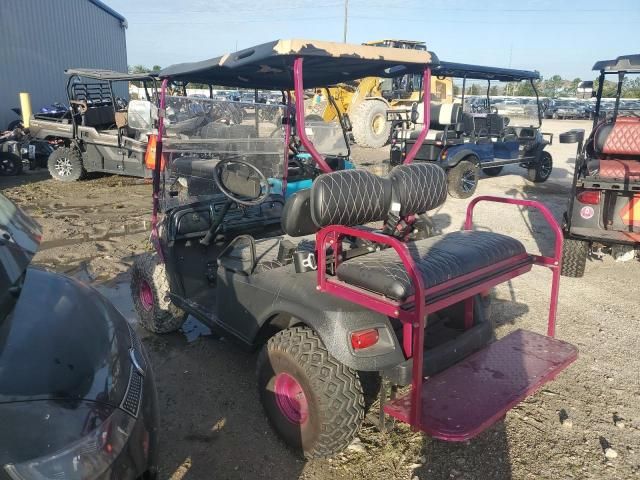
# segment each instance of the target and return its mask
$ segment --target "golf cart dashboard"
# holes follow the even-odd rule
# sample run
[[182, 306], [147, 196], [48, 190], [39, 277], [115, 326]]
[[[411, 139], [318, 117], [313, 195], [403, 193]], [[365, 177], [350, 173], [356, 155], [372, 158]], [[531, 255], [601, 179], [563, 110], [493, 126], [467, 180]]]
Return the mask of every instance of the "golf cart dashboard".
[[[205, 236], [210, 229], [213, 219], [224, 207], [228, 200], [223, 194], [216, 194], [210, 199], [189, 205], [178, 207], [168, 213], [170, 238], [177, 240], [197, 239]], [[271, 227], [279, 229], [282, 209], [284, 205], [284, 198], [280, 195], [271, 194], [268, 199], [259, 205], [248, 207], [231, 206], [225, 216], [220, 232], [222, 234], [242, 232], [250, 232], [257, 229], [263, 229]]]

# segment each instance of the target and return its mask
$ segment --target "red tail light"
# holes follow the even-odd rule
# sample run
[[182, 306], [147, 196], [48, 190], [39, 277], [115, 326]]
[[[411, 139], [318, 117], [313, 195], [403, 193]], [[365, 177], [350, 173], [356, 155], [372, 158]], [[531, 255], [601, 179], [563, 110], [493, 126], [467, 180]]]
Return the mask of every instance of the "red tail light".
[[599, 190], [585, 190], [577, 193], [577, 200], [584, 204], [596, 205], [600, 203], [601, 193]]
[[352, 347], [356, 350], [364, 349], [370, 347], [374, 345], [378, 342], [379, 338], [379, 334], [377, 329], [368, 329], [366, 330], [356, 331], [351, 333], [351, 341]]

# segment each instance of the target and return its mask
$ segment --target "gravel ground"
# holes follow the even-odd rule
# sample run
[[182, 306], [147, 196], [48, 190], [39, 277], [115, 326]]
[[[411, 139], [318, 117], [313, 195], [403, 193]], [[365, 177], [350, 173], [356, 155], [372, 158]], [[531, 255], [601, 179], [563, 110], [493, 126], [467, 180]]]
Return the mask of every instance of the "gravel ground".
[[[639, 265], [635, 261], [619, 264], [608, 258], [590, 261], [584, 279], [562, 279], [556, 336], [578, 346], [580, 359], [544, 389], [509, 412], [504, 420], [474, 440], [460, 445], [431, 440], [398, 423], [390, 433], [380, 433], [367, 421], [356, 444], [336, 458], [303, 463], [277, 440], [264, 418], [255, 390], [255, 353], [247, 353], [228, 340], [211, 336], [206, 328], [190, 317], [180, 333], [158, 336], [139, 331], [152, 358], [158, 386], [161, 416], [161, 478], [173, 480], [270, 478], [295, 479], [526, 479], [640, 479], [640, 364]], [[134, 256], [149, 248], [150, 184], [136, 179], [102, 175], [76, 184], [62, 184], [49, 179], [47, 172], [37, 171], [13, 178], [0, 178], [2, 191], [32, 214], [44, 228], [44, 242], [35, 263], [83, 278], [107, 294], [130, 321], [136, 321], [128, 291], [128, 269]], [[537, 268], [531, 273], [502, 285], [494, 291], [493, 313], [500, 337], [519, 327], [545, 332], [550, 282], [550, 272]], [[576, 146], [554, 144], [549, 149], [554, 158], [554, 171], [550, 180], [537, 186], [525, 180], [519, 167], [508, 167], [499, 177], [482, 179], [477, 194], [495, 194], [543, 201], [559, 219], [566, 204]], [[513, 206], [478, 205], [477, 226], [526, 239], [529, 249], [548, 251], [553, 239], [539, 216]], [[438, 226], [447, 232], [461, 228], [467, 201], [450, 199], [433, 214]], [[382, 172], [388, 149], [376, 151], [353, 148], [357, 164]], [[556, 133], [575, 127], [589, 128], [588, 122], [546, 120], [543, 130]]]

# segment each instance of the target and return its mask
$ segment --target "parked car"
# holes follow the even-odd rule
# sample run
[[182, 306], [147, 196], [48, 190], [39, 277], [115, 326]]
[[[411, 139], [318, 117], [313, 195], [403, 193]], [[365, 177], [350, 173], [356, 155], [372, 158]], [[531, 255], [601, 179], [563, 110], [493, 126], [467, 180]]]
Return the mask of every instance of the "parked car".
[[38, 225], [0, 193], [0, 478], [10, 480], [35, 479], [146, 479], [155, 477], [157, 434], [157, 405], [154, 381], [147, 355], [133, 330], [117, 310], [97, 291], [72, 278], [30, 266], [40, 241], [41, 231]]
[[553, 100], [545, 112], [545, 118], [562, 119], [576, 119], [583, 118], [584, 114], [583, 110], [575, 101], [567, 100]]

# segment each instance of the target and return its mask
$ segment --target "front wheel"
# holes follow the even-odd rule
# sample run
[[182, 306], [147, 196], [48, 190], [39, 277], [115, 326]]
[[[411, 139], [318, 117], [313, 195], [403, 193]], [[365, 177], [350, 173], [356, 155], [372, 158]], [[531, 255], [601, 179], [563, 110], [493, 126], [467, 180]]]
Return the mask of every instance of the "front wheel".
[[172, 332], [180, 328], [186, 319], [187, 313], [172, 303], [169, 297], [170, 289], [164, 264], [160, 262], [157, 254], [145, 253], [137, 258], [133, 264], [130, 287], [133, 303], [142, 325], [146, 329], [154, 333], [167, 333]]
[[479, 169], [476, 163], [469, 160], [462, 160], [454, 167], [447, 172], [448, 184], [448, 192], [452, 197], [460, 199], [467, 199], [475, 193], [479, 179]]
[[81, 179], [85, 176], [86, 172], [84, 168], [81, 152], [77, 148], [59, 147], [50, 154], [47, 163], [50, 174], [56, 180], [67, 182], [76, 181]]
[[365, 404], [362, 387], [357, 372], [345, 366], [331, 356], [316, 333], [307, 327], [297, 326], [279, 332], [270, 339], [261, 352], [257, 364], [257, 371], [259, 395], [269, 421], [286, 444], [309, 459], [330, 456], [345, 449], [355, 437], [363, 421]]
[[371, 148], [381, 148], [390, 140], [391, 124], [387, 120], [386, 114], [388, 106], [380, 100], [364, 100], [354, 109], [352, 117], [352, 132], [355, 142], [362, 147]]
[[540, 183], [546, 181], [550, 177], [552, 170], [553, 166], [552, 157], [550, 153], [546, 151], [542, 151], [539, 159], [537, 163], [532, 167], [528, 169], [527, 176], [529, 180], [536, 183]]

